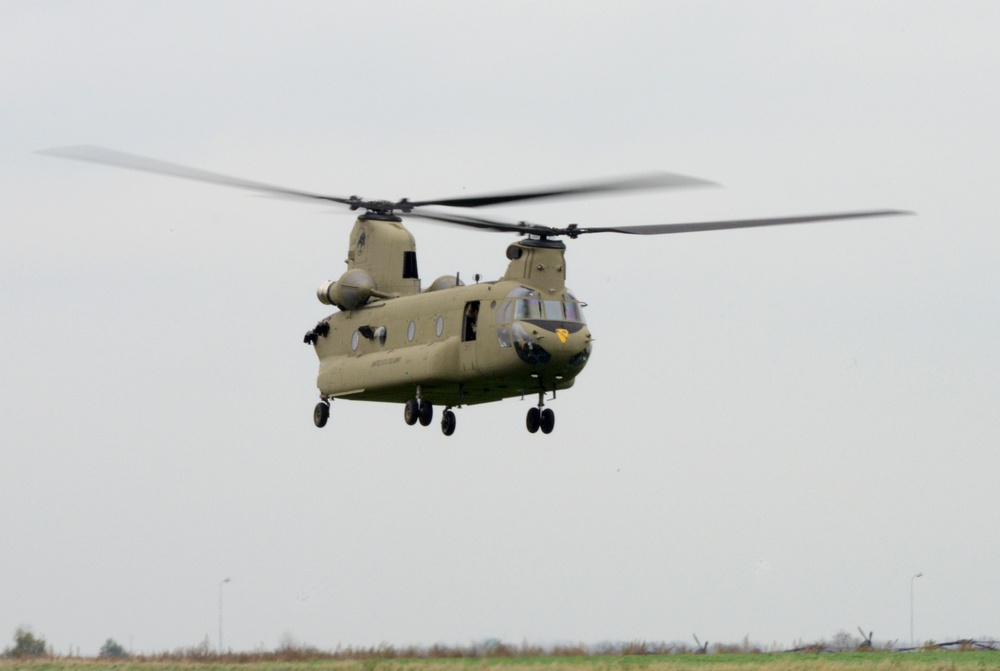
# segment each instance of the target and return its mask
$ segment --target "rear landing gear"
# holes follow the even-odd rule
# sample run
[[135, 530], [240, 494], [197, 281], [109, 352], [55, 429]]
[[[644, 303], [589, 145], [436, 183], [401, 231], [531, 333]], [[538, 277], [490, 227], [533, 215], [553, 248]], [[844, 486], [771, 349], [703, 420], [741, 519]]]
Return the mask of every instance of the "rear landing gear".
[[441, 428], [444, 435], [449, 436], [453, 434], [455, 430], [457, 421], [455, 415], [452, 410], [446, 409], [442, 414]]
[[418, 421], [419, 413], [419, 401], [412, 399], [407, 401], [404, 407], [404, 420], [407, 425], [414, 425]]
[[426, 401], [420, 401], [419, 404], [418, 417], [419, 421], [422, 426], [428, 426], [432, 422], [433, 416], [433, 408], [432, 404]]
[[322, 401], [316, 405], [314, 411], [314, 423], [316, 427], [321, 428], [325, 426], [329, 417], [330, 408], [329, 403], [325, 401]]
[[417, 393], [417, 398], [407, 401], [404, 407], [404, 420], [407, 424], [412, 426], [419, 421], [422, 426], [427, 426], [433, 421], [433, 406], [430, 402], [420, 399], [420, 390], [418, 386]]

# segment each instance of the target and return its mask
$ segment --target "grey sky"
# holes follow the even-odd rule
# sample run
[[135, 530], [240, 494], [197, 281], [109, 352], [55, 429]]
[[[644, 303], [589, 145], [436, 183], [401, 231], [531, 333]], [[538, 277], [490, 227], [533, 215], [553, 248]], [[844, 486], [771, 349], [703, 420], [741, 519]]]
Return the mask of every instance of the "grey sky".
[[[881, 640], [908, 638], [910, 576], [918, 572], [916, 626], [919, 638], [1000, 635], [998, 440], [1000, 436], [1000, 201], [999, 5], [994, 2], [314, 3], [0, 2], [0, 308], [3, 312], [0, 501], [0, 638], [29, 623], [58, 649], [94, 653], [108, 636], [147, 652], [216, 641], [219, 582], [226, 577], [225, 643], [239, 649], [276, 646], [284, 633], [317, 646], [458, 643], [489, 637], [540, 642], [622, 639], [794, 642], [863, 626]], [[727, 188], [494, 207], [490, 214], [550, 224], [660, 223], [888, 207], [915, 210], [915, 217], [662, 237], [598, 236], [569, 242], [568, 283], [586, 303], [596, 353], [575, 387], [555, 400], [556, 432], [547, 438], [524, 431], [525, 401], [461, 409], [455, 436], [403, 424], [401, 407], [336, 402], [324, 431], [311, 424], [317, 362], [301, 335], [326, 313], [313, 289], [343, 271], [350, 213], [37, 155], [37, 149], [85, 142], [267, 182], [343, 196], [432, 198], [664, 169], [717, 181]], [[413, 223], [424, 284], [444, 273], [502, 275], [508, 236]]]

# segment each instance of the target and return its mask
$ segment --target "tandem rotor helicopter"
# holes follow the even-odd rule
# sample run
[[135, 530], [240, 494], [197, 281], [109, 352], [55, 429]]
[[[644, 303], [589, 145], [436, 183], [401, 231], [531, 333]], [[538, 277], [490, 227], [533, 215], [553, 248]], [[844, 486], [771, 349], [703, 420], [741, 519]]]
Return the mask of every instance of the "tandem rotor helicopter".
[[[592, 334], [584, 319], [582, 302], [566, 287], [565, 239], [599, 233], [652, 235], [721, 230], [908, 214], [898, 210], [878, 210], [772, 218], [672, 224], [583, 227], [573, 224], [562, 227], [510, 222], [424, 209], [428, 206], [474, 208], [520, 201], [590, 194], [709, 185], [705, 180], [666, 173], [513, 192], [431, 200], [371, 200], [318, 194], [247, 180], [93, 146], [76, 146], [45, 150], [40, 153], [246, 189], [273, 195], [337, 203], [361, 211], [350, 234], [346, 271], [336, 280], [325, 281], [316, 291], [319, 302], [339, 309], [307, 332], [303, 340], [313, 347], [319, 360], [318, 387], [320, 400], [314, 410], [314, 425], [324, 427], [330, 416], [330, 402], [339, 399], [401, 403], [406, 424], [431, 424], [435, 406], [442, 406], [441, 425], [444, 435], [452, 435], [457, 427], [453, 408], [536, 394], [539, 401], [526, 414], [527, 431], [552, 433], [556, 416], [545, 404], [546, 395], [571, 388], [592, 354]], [[506, 250], [508, 268], [501, 279], [464, 285], [457, 275], [441, 276], [424, 289], [419, 278], [414, 237], [402, 224], [404, 217], [520, 235]]]

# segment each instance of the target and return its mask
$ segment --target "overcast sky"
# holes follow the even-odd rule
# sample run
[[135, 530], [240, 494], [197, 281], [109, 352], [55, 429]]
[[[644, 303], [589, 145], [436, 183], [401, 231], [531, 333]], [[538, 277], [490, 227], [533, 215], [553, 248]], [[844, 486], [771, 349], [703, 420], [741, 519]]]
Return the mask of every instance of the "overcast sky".
[[[19, 624], [30, 625], [60, 652], [94, 653], [109, 636], [142, 652], [217, 642], [220, 583], [224, 584], [224, 644], [235, 649], [274, 648], [285, 636], [320, 647], [512, 641], [703, 640], [789, 645], [863, 627], [879, 640], [908, 640], [912, 581], [917, 639], [1000, 636], [1000, 413], [1000, 76], [1000, 4], [993, 2], [170, 2], [20, 2], [0, 1], [0, 308], [2, 315], [0, 434], [0, 648]], [[492, 207], [492, 216], [554, 225], [677, 222], [883, 208], [913, 209], [918, 216], [659, 237], [595, 236], [568, 242], [568, 284], [586, 304], [596, 351], [575, 387], [550, 404], [558, 419], [553, 435], [527, 434], [523, 420], [532, 398], [461, 409], [455, 436], [402, 422], [402, 406], [334, 401], [326, 429], [312, 426], [317, 360], [301, 336], [330, 310], [316, 301], [315, 286], [342, 273], [352, 213], [219, 187], [45, 157], [36, 150], [74, 144], [100, 145], [238, 176], [338, 196], [433, 198], [663, 170], [714, 180], [725, 187]], [[441, 274], [502, 276], [509, 236], [413, 222], [424, 286]]]

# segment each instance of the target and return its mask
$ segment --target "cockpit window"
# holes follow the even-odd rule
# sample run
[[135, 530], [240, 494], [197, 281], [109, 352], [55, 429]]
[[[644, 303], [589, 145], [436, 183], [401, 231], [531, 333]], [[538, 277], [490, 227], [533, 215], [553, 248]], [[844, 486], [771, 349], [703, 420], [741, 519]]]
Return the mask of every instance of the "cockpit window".
[[557, 300], [546, 300], [544, 303], [544, 315], [546, 320], [563, 320], [563, 307], [561, 302]]
[[501, 324], [510, 322], [513, 311], [513, 303], [507, 299], [501, 302], [497, 312], [497, 322]]
[[571, 292], [567, 291], [564, 297], [564, 301], [563, 305], [567, 321], [581, 323], [585, 323], [582, 309], [582, 305]]
[[553, 321], [565, 321], [579, 323], [585, 323], [582, 310], [582, 305], [571, 292], [567, 292], [562, 300], [542, 300], [537, 291], [521, 286], [510, 291], [507, 295], [508, 300], [501, 303], [497, 314], [499, 323], [506, 323], [512, 320], [533, 319], [543, 319]]
[[542, 319], [542, 302], [534, 299], [518, 299], [516, 303], [514, 319]]
[[537, 297], [535, 292], [528, 288], [523, 286], [519, 286], [512, 290], [508, 293], [507, 297], [512, 298], [533, 297]]
[[563, 304], [567, 321], [581, 323], [585, 323], [580, 303], [567, 301]]

